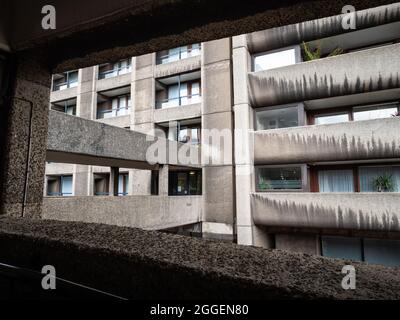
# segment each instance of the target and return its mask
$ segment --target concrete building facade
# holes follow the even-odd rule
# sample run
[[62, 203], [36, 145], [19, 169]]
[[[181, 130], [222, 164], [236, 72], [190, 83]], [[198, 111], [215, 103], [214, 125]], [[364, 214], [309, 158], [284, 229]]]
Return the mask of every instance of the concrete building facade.
[[[109, 143], [120, 147], [118, 139], [125, 134], [122, 129], [154, 136], [164, 136], [169, 140], [188, 144], [201, 153], [200, 166], [188, 166], [170, 161], [146, 168], [110, 162], [110, 167], [91, 166], [69, 160], [62, 164], [48, 156], [43, 218], [97, 222], [168, 231], [233, 241], [238, 243], [392, 265], [400, 264], [400, 17], [400, 4], [393, 4], [355, 12], [356, 29], [343, 29], [343, 16], [336, 16], [163, 51], [53, 76], [50, 109], [97, 122], [98, 131], [111, 130]], [[210, 144], [210, 129], [222, 134], [223, 142], [210, 154], [205, 150]], [[51, 112], [49, 125], [63, 123], [60, 115]], [[106, 157], [114, 160], [121, 156], [117, 152]], [[137, 147], [126, 145], [121, 147], [136, 152]], [[104, 147], [98, 147], [94, 152], [104, 153]]]

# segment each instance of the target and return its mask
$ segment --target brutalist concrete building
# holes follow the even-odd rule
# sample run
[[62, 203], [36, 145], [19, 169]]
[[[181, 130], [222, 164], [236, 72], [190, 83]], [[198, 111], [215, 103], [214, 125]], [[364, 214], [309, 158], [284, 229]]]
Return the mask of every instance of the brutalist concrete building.
[[[355, 25], [344, 23], [344, 16], [340, 15], [213, 41], [198, 43], [54, 75], [51, 92], [48, 147], [43, 207], [43, 218], [93, 222], [168, 231], [243, 244], [400, 266], [400, 4], [394, 4], [356, 12], [346, 18], [354, 19]], [[200, 161], [187, 164], [169, 159], [164, 163], [146, 163], [145, 154], [151, 144], [147, 136], [164, 137], [170, 143], [187, 144]], [[74, 141], [56, 135], [60, 126], [79, 133]], [[85, 141], [85, 131], [98, 134], [102, 141]], [[81, 122], [71, 121], [72, 116], [82, 118]]]

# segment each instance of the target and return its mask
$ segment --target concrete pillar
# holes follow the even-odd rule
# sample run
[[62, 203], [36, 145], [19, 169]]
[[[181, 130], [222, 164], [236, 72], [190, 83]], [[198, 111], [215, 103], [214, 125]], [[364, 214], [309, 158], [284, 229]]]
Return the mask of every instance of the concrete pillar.
[[232, 105], [232, 98], [231, 50], [231, 42], [229, 38], [202, 43], [202, 67], [201, 71], [202, 87], [202, 148], [203, 178], [203, 229], [207, 231], [202, 236], [233, 240], [234, 236], [235, 211], [234, 204], [234, 172], [232, 160], [232, 132], [233, 128]]
[[118, 192], [119, 176], [119, 168], [117, 167], [111, 167], [110, 170], [110, 179], [109, 184], [110, 182], [109, 189], [109, 195], [112, 196], [118, 196]]
[[2, 167], [1, 194], [1, 202], [0, 213], [16, 216], [37, 217], [41, 216], [45, 170], [48, 117], [48, 110], [51, 79], [51, 72], [46, 66], [47, 61], [43, 61], [44, 55], [27, 52], [17, 55], [17, 70], [15, 79], [12, 79], [14, 90], [8, 105], [10, 109], [8, 120], [8, 130], [5, 143], [4, 158]]
[[232, 38], [234, 91], [234, 108], [235, 130], [235, 162], [236, 200], [237, 228], [237, 240], [238, 244], [249, 245], [257, 245], [265, 247], [270, 247], [268, 235], [262, 230], [254, 226], [251, 213], [251, 201], [250, 194], [255, 191], [254, 180], [253, 147], [252, 132], [254, 128], [253, 110], [249, 103], [248, 88], [248, 72], [251, 71], [251, 57], [247, 45], [247, 40], [246, 35], [241, 35]]
[[162, 196], [166, 196], [168, 195], [169, 181], [169, 166], [167, 165], [160, 165], [159, 174], [159, 195]]

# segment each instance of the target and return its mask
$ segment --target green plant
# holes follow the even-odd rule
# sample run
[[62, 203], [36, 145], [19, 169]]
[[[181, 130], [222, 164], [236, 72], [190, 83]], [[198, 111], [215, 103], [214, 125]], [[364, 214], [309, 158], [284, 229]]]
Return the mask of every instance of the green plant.
[[392, 175], [389, 175], [385, 174], [381, 176], [380, 176], [375, 179], [374, 178], [373, 184], [374, 188], [379, 192], [388, 192], [393, 191], [394, 187], [393, 184]]
[[263, 177], [259, 177], [259, 179], [258, 186], [260, 190], [266, 190], [271, 188], [270, 184], [266, 182], [266, 181]]
[[[317, 45], [315, 49], [311, 49], [308, 44], [303, 41], [302, 46], [304, 54], [304, 60], [306, 61], [310, 61], [320, 59], [322, 54], [322, 48], [321, 41], [318, 41]], [[337, 47], [327, 56], [330, 57], [342, 54], [345, 51], [341, 48]]]

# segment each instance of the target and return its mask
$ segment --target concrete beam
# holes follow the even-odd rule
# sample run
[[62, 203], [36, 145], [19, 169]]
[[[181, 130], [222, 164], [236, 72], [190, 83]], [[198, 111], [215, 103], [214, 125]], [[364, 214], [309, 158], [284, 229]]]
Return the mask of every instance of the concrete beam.
[[[167, 164], [194, 167], [200, 167], [200, 156], [197, 157], [197, 163], [187, 163], [180, 161], [177, 153], [183, 150], [187, 150], [195, 155], [199, 153], [197, 147], [186, 145], [160, 137], [155, 137], [134, 131], [116, 127], [93, 121], [71, 116], [55, 111], [49, 111], [49, 125], [47, 151], [47, 161], [90, 165], [111, 166], [126, 168], [147, 169], [152, 169], [156, 168], [158, 164]], [[157, 158], [154, 164], [147, 162], [150, 160], [146, 154], [149, 147], [155, 148], [155, 143], [166, 151], [166, 156]], [[154, 155], [154, 151], [150, 154]]]

